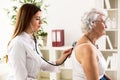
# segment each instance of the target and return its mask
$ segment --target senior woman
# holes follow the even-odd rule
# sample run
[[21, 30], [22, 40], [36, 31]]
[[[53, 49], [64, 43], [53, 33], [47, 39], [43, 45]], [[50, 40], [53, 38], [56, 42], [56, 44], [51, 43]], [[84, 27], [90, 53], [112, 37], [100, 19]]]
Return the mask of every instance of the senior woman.
[[106, 62], [102, 54], [96, 45], [96, 41], [102, 36], [105, 35], [105, 30], [107, 27], [105, 23], [105, 21], [107, 17], [107, 12], [104, 12], [106, 11], [99, 9], [94, 9], [96, 8], [92, 9], [84, 14], [82, 18], [81, 25], [82, 23], [81, 29], [83, 33], [83, 34], [79, 39], [77, 42], [75, 47], [74, 48], [72, 55], [71, 54], [73, 69], [73, 80], [111, 80], [109, 76], [105, 74], [105, 71], [107, 67], [106, 64]]

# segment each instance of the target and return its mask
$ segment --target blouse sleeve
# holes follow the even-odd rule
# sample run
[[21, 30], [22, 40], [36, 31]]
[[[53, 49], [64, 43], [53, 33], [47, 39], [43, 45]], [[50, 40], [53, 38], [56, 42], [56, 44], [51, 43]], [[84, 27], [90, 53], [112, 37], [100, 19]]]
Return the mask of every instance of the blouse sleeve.
[[28, 73], [26, 67], [26, 52], [24, 47], [20, 42], [16, 42], [16, 43], [13, 44], [13, 42], [8, 49], [8, 54], [9, 62], [11, 71], [10, 75], [11, 73], [13, 78], [14, 76], [14, 80], [37, 80], [30, 77], [28, 77]]

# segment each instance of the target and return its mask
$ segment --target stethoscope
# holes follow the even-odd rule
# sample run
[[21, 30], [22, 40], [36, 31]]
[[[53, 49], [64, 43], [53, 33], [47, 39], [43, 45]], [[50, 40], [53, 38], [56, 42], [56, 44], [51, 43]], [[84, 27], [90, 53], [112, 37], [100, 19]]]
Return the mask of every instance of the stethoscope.
[[[58, 66], [63, 64], [65, 62], [69, 55], [63, 60], [63, 62], [59, 64], [54, 64], [49, 62], [44, 58], [41, 56], [42, 59], [49, 64], [54, 66]], [[33, 29], [31, 24], [31, 26], [33, 34], [34, 41], [35, 45], [35, 49], [38, 55], [40, 55], [37, 49], [37, 42], [36, 38], [34, 34], [34, 30]], [[76, 44], [76, 40], [72, 45], [72, 48], [71, 53], [73, 49]]]
[[[42, 59], [49, 64], [54, 66], [58, 66], [63, 64], [65, 62], [69, 55], [63, 60], [63, 62], [59, 64], [54, 64], [49, 62], [44, 58], [41, 56]], [[33, 34], [35, 46], [35, 49], [38, 55], [40, 55], [37, 49], [37, 41], [35, 35]], [[72, 48], [71, 53], [76, 43], [75, 41], [72, 45]]]
[[[35, 49], [38, 55], [40, 55], [37, 49], [37, 42], [36, 38], [34, 34], [34, 30], [31, 23], [30, 24], [32, 30], [33, 36], [33, 37], [35, 45]], [[54, 66], [58, 66], [63, 64], [65, 62], [69, 55], [67, 56], [66, 57], [63, 61], [62, 63], [58, 64], [54, 64], [49, 62], [44, 58], [41, 56], [42, 59], [49, 64]], [[73, 49], [76, 44], [76, 40], [72, 45], [72, 48], [71, 53]]]

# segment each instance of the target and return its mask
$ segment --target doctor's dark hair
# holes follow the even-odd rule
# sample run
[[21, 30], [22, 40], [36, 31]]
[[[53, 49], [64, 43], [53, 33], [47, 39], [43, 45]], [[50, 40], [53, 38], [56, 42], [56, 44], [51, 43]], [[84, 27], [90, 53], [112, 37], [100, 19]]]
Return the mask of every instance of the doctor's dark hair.
[[[39, 11], [41, 11], [41, 9], [33, 4], [27, 3], [25, 4], [23, 4], [20, 8], [17, 14], [17, 16], [14, 30], [13, 34], [11, 38], [11, 40], [16, 37], [16, 36], [20, 34], [28, 28], [30, 24], [30, 22], [33, 16]], [[8, 44], [9, 46], [10, 41]]]
[[97, 9], [93, 8], [89, 11], [84, 13], [84, 14], [81, 18], [81, 26], [82, 24], [81, 29], [83, 33], [85, 33], [90, 32], [92, 29], [94, 21], [98, 20], [100, 18], [97, 16], [103, 15], [106, 19], [108, 15], [107, 13], [108, 12], [102, 9]]

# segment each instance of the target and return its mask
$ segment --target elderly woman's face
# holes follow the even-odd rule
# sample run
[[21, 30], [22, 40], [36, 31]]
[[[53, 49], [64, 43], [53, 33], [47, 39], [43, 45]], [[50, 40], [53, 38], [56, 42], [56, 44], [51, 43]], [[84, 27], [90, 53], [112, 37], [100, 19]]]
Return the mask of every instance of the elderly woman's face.
[[105, 17], [103, 15], [99, 15], [101, 16], [98, 16], [98, 20], [94, 21], [95, 27], [94, 28], [97, 33], [101, 36], [105, 34], [106, 33], [105, 29], [107, 28], [105, 21]]

